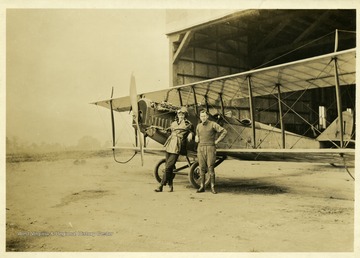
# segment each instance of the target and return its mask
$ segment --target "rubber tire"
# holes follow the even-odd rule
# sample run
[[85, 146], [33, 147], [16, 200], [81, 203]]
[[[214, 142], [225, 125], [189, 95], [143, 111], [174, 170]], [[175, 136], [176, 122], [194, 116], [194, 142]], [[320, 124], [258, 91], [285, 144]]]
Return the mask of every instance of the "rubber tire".
[[[192, 185], [193, 187], [197, 189], [200, 188], [200, 172], [199, 163], [196, 161], [191, 165], [190, 170], [188, 176], [189, 181]], [[210, 183], [210, 178], [209, 173], [206, 173], [205, 176], [205, 186], [208, 186]]]
[[[160, 167], [166, 163], [166, 159], [164, 158], [160, 160], [159, 160], [154, 169], [153, 174], [155, 178], [158, 183], [161, 183], [162, 179], [163, 171], [161, 171], [159, 172]], [[176, 174], [175, 172], [174, 175], [174, 179], [176, 175]], [[176, 169], [176, 167], [173, 168]]]

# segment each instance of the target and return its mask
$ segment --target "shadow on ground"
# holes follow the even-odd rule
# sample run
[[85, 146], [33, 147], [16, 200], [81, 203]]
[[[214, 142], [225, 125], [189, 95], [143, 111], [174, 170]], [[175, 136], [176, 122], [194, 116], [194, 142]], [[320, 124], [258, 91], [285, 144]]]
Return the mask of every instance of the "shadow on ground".
[[286, 188], [284, 187], [273, 184], [267, 182], [263, 182], [256, 180], [233, 179], [230, 181], [217, 182], [216, 187], [217, 191], [225, 193], [231, 193], [235, 194], [239, 193], [252, 194], [266, 194], [270, 195], [279, 194], [283, 194], [288, 192]]
[[[288, 193], [288, 189], [284, 187], [269, 183], [270, 182], [264, 182], [256, 180], [232, 179], [228, 179], [225, 181], [220, 181], [216, 182], [216, 189], [219, 193], [244, 194], [262, 194], [271, 195]], [[205, 189], [210, 192], [210, 185]], [[193, 188], [190, 185], [189, 188]]]

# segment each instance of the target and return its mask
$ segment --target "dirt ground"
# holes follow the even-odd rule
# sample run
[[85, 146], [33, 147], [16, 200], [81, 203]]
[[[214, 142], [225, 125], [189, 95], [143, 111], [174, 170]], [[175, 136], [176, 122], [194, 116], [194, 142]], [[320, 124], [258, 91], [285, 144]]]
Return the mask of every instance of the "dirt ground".
[[115, 163], [110, 155], [71, 154], [67, 156], [31, 159], [25, 160], [9, 158], [6, 167], [6, 252], [200, 252], [354, 252], [354, 182], [344, 169], [321, 164], [295, 163], [256, 162], [229, 160], [217, 167], [217, 196], [210, 192], [198, 193], [190, 184], [186, 175], [175, 176], [174, 192], [168, 192], [167, 187], [161, 194], [153, 191], [158, 185], [153, 176], [153, 167], [161, 157], [146, 155], [144, 168], [140, 164], [140, 157], [135, 157], [129, 164], [123, 165]]

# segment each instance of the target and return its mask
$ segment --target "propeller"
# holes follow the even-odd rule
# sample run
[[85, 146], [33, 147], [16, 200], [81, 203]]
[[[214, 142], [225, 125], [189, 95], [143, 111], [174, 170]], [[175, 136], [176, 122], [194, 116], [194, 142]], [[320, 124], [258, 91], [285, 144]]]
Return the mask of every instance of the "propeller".
[[144, 155], [143, 144], [143, 139], [141, 136], [139, 124], [139, 114], [138, 103], [136, 85], [135, 78], [133, 74], [131, 74], [130, 87], [130, 100], [132, 109], [133, 117], [134, 121], [135, 119], [137, 133], [141, 156], [141, 161], [142, 167], [144, 162], [143, 159]]

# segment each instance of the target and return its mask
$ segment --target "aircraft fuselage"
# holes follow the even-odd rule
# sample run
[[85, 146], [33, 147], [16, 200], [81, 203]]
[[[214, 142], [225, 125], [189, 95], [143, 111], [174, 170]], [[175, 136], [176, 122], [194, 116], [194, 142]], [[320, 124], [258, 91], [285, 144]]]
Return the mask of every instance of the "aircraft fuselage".
[[[226, 129], [228, 133], [224, 140], [219, 144], [219, 148], [234, 149], [282, 149], [282, 134], [280, 129], [257, 122], [253, 123], [247, 119], [241, 120], [231, 117], [219, 115], [211, 115], [209, 119], [218, 123]], [[139, 100], [138, 104], [140, 113], [139, 120], [140, 131], [160, 144], [164, 144], [170, 132], [166, 130], [176, 118], [176, 108], [164, 103], [156, 103], [144, 98]], [[293, 149], [315, 149], [320, 148], [320, 143], [313, 139], [285, 131], [286, 144], [284, 148]], [[194, 108], [188, 107], [189, 112], [187, 119], [193, 123], [195, 129], [199, 121]], [[188, 143], [188, 150], [195, 150], [195, 142]], [[252, 126], [255, 126], [256, 141], [254, 144]]]

